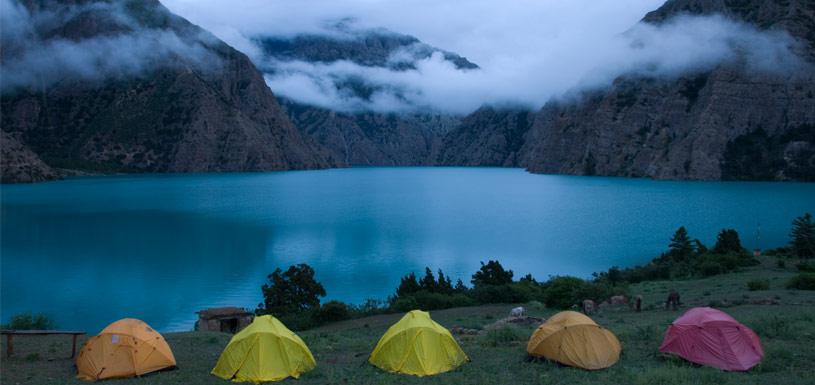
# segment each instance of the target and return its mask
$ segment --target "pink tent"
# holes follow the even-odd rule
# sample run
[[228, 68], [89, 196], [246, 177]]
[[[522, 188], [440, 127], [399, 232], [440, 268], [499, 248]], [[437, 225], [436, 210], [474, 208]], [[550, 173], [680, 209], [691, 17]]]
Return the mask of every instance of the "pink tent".
[[662, 344], [659, 349], [661, 353], [672, 353], [697, 364], [706, 365], [729, 371], [747, 371], [761, 361], [764, 353], [758, 337], [751, 329], [740, 323], [725, 313], [708, 307], [691, 309], [674, 321], [667, 331]]

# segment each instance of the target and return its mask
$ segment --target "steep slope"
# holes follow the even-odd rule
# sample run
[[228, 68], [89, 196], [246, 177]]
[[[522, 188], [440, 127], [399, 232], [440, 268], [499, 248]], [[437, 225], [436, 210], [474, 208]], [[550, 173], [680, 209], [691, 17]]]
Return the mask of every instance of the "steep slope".
[[[283, 170], [332, 166], [300, 134], [288, 119], [260, 74], [246, 56], [169, 11], [156, 0], [81, 1], [61, 2], [46, 0], [28, 0], [23, 3], [25, 15], [31, 18], [24, 39], [4, 40], [2, 55], [4, 84], [2, 99], [2, 127], [29, 148], [51, 167], [102, 171], [163, 172]], [[104, 49], [90, 63], [119, 63], [109, 67], [93, 66], [58, 76], [44, 70], [34, 74], [35, 81], [24, 82], [26, 68], [53, 64], [65, 45], [81, 55], [99, 47]], [[3, 165], [4, 175], [10, 170], [18, 166], [11, 162]], [[123, 50], [133, 56], [117, 57]], [[9, 177], [5, 181], [25, 180]], [[39, 53], [46, 57], [31, 58]]]
[[[688, 74], [675, 80], [630, 75], [618, 78], [608, 90], [584, 93], [574, 102], [549, 102], [538, 114], [521, 150], [520, 164], [532, 172], [645, 177], [664, 179], [718, 179], [815, 180], [815, 77], [811, 68], [795, 73], [764, 73], [748, 70], [741, 61], [721, 63], [714, 70]], [[782, 29], [801, 43], [799, 51], [804, 58], [812, 58], [814, 2], [809, 0], [770, 1], [746, 0], [671, 0], [658, 10], [646, 15], [644, 22], [659, 23], [678, 13], [709, 14], [717, 13], [754, 24], [763, 29]]]
[[442, 149], [436, 160], [438, 165], [461, 166], [493, 166], [518, 167], [518, 154], [524, 142], [524, 137], [536, 116], [533, 111], [514, 109], [498, 109], [491, 107], [483, 107], [462, 119], [462, 123], [444, 137]]
[[0, 175], [0, 182], [4, 183], [9, 182], [38, 182], [52, 180], [58, 178], [58, 174], [42, 161], [36, 154], [23, 144], [14, 136], [4, 131], [0, 131]]
[[441, 137], [448, 131], [459, 124], [459, 118], [447, 115], [361, 112], [355, 113], [343, 113], [283, 100], [283, 104], [289, 113], [290, 118], [304, 134], [316, 142], [327, 152], [327, 156], [339, 163], [354, 166], [375, 166], [433, 165], [441, 147]]
[[[398, 101], [407, 103], [402, 96], [403, 90], [351, 73], [337, 72], [329, 75], [331, 92], [342, 99], [347, 108], [338, 111], [282, 97], [290, 118], [302, 133], [311, 138], [328, 152], [330, 158], [349, 165], [434, 165], [444, 134], [459, 124], [460, 117], [441, 113], [379, 112], [371, 107], [373, 99], [385, 93]], [[337, 25], [324, 35], [301, 35], [289, 37], [260, 36], [253, 39], [262, 50], [264, 56], [258, 63], [260, 69], [269, 76], [284, 76], [292, 72], [311, 77], [310, 73], [298, 73], [303, 67], [292, 63], [329, 66], [336, 63], [349, 62], [368, 70], [377, 70], [397, 72], [415, 70], [419, 62], [436, 55], [459, 70], [478, 70], [477, 65], [456, 54], [427, 45], [416, 38], [382, 29], [368, 30], [355, 30], [343, 25]]]

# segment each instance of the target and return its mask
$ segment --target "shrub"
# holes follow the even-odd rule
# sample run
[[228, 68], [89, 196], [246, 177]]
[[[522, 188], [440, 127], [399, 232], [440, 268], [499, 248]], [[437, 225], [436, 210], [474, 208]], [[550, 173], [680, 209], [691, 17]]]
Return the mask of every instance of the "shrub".
[[779, 268], [786, 268], [786, 262], [784, 259], [780, 258], [779, 257], [776, 261], [776, 266]]
[[714, 247], [713, 252], [717, 254], [738, 253], [743, 253], [743, 249], [737, 232], [733, 229], [722, 229], [717, 237], [717, 241]]
[[786, 285], [786, 288], [790, 289], [807, 290], [815, 290], [815, 273], [800, 273], [789, 280]]
[[699, 270], [700, 274], [704, 277], [709, 277], [715, 275], [721, 274], [723, 271], [722, 265], [718, 262], [712, 260], [708, 260], [703, 262], [699, 265]]
[[550, 278], [550, 280], [543, 284], [543, 301], [546, 306], [551, 308], [562, 309], [570, 308], [573, 305], [580, 304], [584, 298], [582, 298], [582, 293], [585, 285], [585, 281], [576, 277], [564, 276]]
[[502, 303], [520, 303], [527, 302], [533, 299], [532, 295], [533, 289], [528, 285], [515, 283], [503, 285], [485, 285], [479, 286], [471, 290], [470, 295], [478, 304]]
[[57, 328], [57, 324], [51, 318], [44, 314], [23, 313], [12, 316], [8, 324], [3, 326], [3, 329], [22, 330], [49, 330]]
[[314, 312], [314, 319], [317, 324], [322, 324], [350, 319], [351, 317], [351, 310], [347, 304], [337, 301], [328, 301]]
[[803, 216], [795, 218], [793, 222], [793, 227], [790, 234], [791, 240], [790, 246], [795, 255], [804, 258], [808, 258], [815, 257], [815, 223], [813, 223], [811, 214], [806, 212]]
[[747, 282], [747, 287], [749, 291], [754, 291], [769, 290], [769, 281], [767, 280], [752, 280]]
[[391, 309], [397, 311], [401, 312], [419, 309], [424, 310], [435, 310], [456, 307], [470, 306], [475, 304], [472, 299], [462, 294], [457, 294], [449, 295], [438, 293], [433, 293], [423, 290], [406, 296], [402, 296], [394, 298], [391, 304]]
[[805, 262], [801, 262], [797, 264], [796, 265], [797, 270], [801, 271], [802, 272], [815, 272], [815, 265]]

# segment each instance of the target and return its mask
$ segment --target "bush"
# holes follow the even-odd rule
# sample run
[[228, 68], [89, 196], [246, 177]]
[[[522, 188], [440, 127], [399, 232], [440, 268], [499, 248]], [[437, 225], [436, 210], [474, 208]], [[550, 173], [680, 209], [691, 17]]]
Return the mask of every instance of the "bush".
[[800, 273], [789, 280], [786, 285], [786, 288], [790, 289], [807, 290], [815, 290], [815, 273]]
[[810, 263], [805, 262], [801, 262], [797, 264], [796, 265], [797, 270], [801, 271], [802, 272], [815, 272], [815, 265]]
[[12, 316], [8, 324], [3, 326], [2, 329], [21, 330], [51, 330], [57, 328], [57, 324], [51, 318], [44, 314], [23, 313]]
[[708, 277], [720, 274], [724, 271], [720, 263], [712, 260], [708, 260], [703, 262], [699, 265], [699, 270], [700, 274], [704, 277]]
[[391, 309], [402, 312], [419, 309], [424, 310], [436, 310], [457, 307], [470, 306], [475, 304], [472, 299], [462, 294], [457, 294], [449, 295], [438, 293], [433, 293], [423, 290], [406, 296], [397, 297], [392, 300]]
[[559, 309], [567, 309], [574, 305], [582, 303], [583, 298], [582, 293], [584, 289], [585, 281], [576, 277], [564, 276], [550, 278], [550, 280], [543, 284], [543, 302], [547, 307]]
[[328, 301], [314, 312], [314, 319], [317, 324], [322, 324], [350, 319], [351, 317], [351, 309], [347, 304], [337, 301]]
[[527, 302], [533, 299], [532, 294], [532, 289], [528, 286], [515, 283], [504, 285], [485, 285], [479, 286], [471, 290], [470, 295], [477, 303], [481, 304], [504, 303], [522, 303]]
[[754, 291], [769, 290], [769, 281], [767, 280], [752, 280], [747, 282], [747, 287], [749, 291]]

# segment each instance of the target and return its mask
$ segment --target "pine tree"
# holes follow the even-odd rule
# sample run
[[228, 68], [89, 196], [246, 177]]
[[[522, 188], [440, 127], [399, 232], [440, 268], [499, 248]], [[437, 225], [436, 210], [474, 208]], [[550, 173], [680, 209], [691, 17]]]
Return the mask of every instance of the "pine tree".
[[717, 254], [742, 253], [743, 249], [737, 232], [733, 229], [722, 229], [717, 237], [717, 241], [714, 247], [713, 252]]
[[426, 267], [425, 272], [425, 276], [419, 281], [419, 285], [421, 289], [430, 292], [437, 292], [438, 286], [435, 278], [432, 272], [429, 267]]
[[469, 289], [462, 283], [464, 282], [460, 279], [458, 279], [455, 286], [454, 287], [454, 291], [458, 293], [464, 293]]
[[409, 295], [418, 291], [421, 289], [420, 285], [417, 281], [415, 274], [412, 272], [407, 275], [401, 278], [400, 286], [397, 288], [396, 295], [398, 297], [403, 297]]
[[791, 247], [794, 254], [802, 258], [810, 258], [815, 257], [815, 223], [813, 223], [811, 214], [806, 212], [803, 216], [795, 218], [792, 224], [793, 225], [791, 233]]
[[673, 259], [684, 260], [691, 256], [693, 252], [693, 246], [687, 231], [684, 226], [680, 226], [675, 233], [671, 240], [669, 247], [669, 254], [675, 258]]
[[454, 290], [450, 277], [444, 275], [443, 271], [439, 268], [438, 273], [437, 292], [444, 294], [452, 294]]

